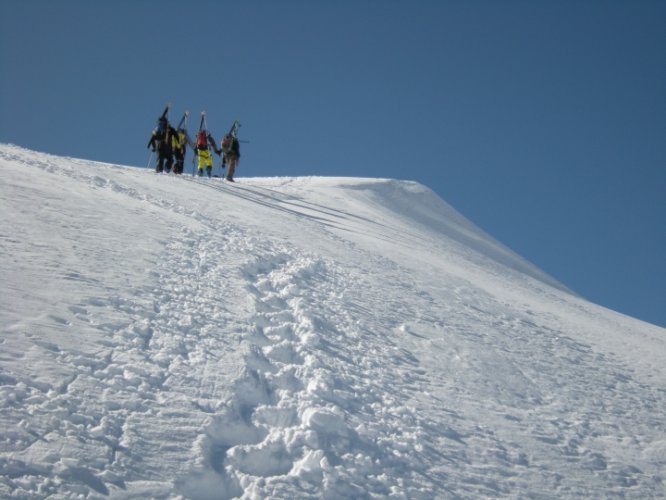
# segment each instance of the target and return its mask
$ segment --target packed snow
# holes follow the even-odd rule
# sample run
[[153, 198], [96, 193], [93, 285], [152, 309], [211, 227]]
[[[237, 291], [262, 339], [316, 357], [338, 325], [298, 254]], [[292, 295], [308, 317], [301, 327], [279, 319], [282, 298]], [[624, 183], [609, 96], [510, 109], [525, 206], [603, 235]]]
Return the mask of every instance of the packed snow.
[[481, 231], [424, 186], [414, 182], [356, 178], [243, 178], [243, 164], [237, 182], [162, 174], [143, 169], [54, 156], [0, 144], [0, 249], [0, 326], [0, 497], [7, 498], [391, 498], [651, 498], [666, 497], [666, 330], [588, 303]]

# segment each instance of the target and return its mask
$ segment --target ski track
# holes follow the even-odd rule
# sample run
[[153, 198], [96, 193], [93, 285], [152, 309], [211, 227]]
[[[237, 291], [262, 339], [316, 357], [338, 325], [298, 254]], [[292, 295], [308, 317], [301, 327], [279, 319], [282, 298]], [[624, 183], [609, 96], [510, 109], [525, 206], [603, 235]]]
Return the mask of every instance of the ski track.
[[[57, 384], [0, 373], [0, 407], [5, 408], [0, 448], [0, 496], [16, 498], [134, 496], [205, 498], [450, 498], [523, 496], [534, 498], [579, 497], [596, 490], [607, 496], [640, 498], [660, 495], [666, 458], [664, 389], [642, 383], [627, 367], [558, 329], [557, 320], [499, 303], [497, 298], [454, 278], [445, 291], [420, 285], [429, 279], [340, 238], [331, 229], [356, 230], [354, 216], [265, 190], [242, 188], [234, 196], [320, 224], [331, 240], [364, 254], [364, 268], [263, 237], [239, 225], [183, 206], [82, 167], [87, 162], [25, 153], [18, 149], [2, 152], [2, 158], [146, 203], [151, 209], [181, 215], [152, 271], [154, 284], [96, 294], [68, 307], [69, 314], [43, 319], [52, 324], [100, 333], [104, 341], [94, 349], [58, 346], [34, 336], [30, 352], [2, 355], [49, 360], [62, 370]], [[655, 456], [647, 470], [632, 465], [646, 453]], [[86, 278], [73, 271], [65, 279], [83, 283]], [[382, 277], [370, 276], [367, 269], [382, 269]], [[184, 177], [174, 182], [208, 182]], [[410, 302], [395, 299], [410, 293]], [[164, 426], [172, 433], [164, 442]], [[372, 226], [382, 238], [382, 226]]]
[[[230, 408], [212, 422], [201, 445], [206, 465], [217, 472], [221, 490], [230, 497], [242, 494], [250, 498], [287, 497], [295, 491], [301, 497], [356, 498], [371, 495], [383, 496], [398, 493], [413, 497], [429, 497], [434, 487], [444, 488], [444, 475], [429, 471], [421, 455], [434, 452], [423, 443], [425, 424], [413, 409], [400, 403], [400, 388], [408, 377], [413, 383], [414, 375], [408, 373], [415, 362], [408, 353], [402, 353], [389, 341], [377, 352], [376, 336], [381, 332], [364, 332], [344, 311], [328, 309], [324, 304], [350, 284], [350, 279], [337, 264], [291, 251], [281, 253], [275, 249], [268, 252], [269, 257], [245, 266], [249, 293], [254, 297], [256, 309], [244, 377], [238, 380]], [[196, 484], [209, 486], [203, 472], [194, 476], [186, 487], [197, 496]], [[347, 321], [333, 325], [325, 318], [346, 316]], [[359, 377], [359, 365], [363, 371], [378, 377]], [[367, 348], [375, 351], [372, 358], [367, 357]], [[388, 363], [393, 367], [389, 373], [385, 369]], [[386, 389], [396, 389], [391, 396]]]

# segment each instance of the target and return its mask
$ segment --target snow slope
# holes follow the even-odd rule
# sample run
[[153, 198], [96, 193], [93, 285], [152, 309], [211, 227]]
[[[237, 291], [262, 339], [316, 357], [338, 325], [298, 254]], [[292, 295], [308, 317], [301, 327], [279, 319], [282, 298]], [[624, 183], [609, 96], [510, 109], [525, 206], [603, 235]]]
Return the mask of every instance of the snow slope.
[[416, 183], [377, 179], [297, 178], [240, 178], [234, 186], [221, 180], [159, 175], [146, 170], [47, 155], [0, 144], [0, 249], [0, 326], [0, 498], [59, 498], [448, 498], [654, 498], [666, 496], [666, 331], [586, 302], [482, 232], [426, 188]]

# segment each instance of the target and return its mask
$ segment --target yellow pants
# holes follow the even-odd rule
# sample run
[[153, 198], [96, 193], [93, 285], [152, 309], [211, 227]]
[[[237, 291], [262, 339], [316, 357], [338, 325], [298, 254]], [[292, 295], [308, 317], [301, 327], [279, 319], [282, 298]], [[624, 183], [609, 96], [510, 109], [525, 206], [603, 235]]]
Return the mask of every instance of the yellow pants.
[[213, 163], [211, 154], [209, 150], [198, 150], [198, 170], [202, 170], [204, 166], [212, 168]]

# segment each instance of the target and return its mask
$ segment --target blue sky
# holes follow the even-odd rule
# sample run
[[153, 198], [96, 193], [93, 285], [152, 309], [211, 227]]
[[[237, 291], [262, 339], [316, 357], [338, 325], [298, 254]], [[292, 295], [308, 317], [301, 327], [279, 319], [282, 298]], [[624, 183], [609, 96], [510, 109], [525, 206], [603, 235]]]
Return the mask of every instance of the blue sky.
[[312, 175], [382, 177], [416, 180], [428, 186], [482, 228], [586, 298], [629, 315], [666, 327], [666, 3], [662, 1], [434, 1], [363, 0], [207, 1], [177, 2], [169, 0], [71, 1], [3, 0], [0, 4], [0, 141], [56, 154], [145, 167], [149, 156], [146, 144], [158, 113], [171, 101], [173, 121], [187, 108], [193, 115], [188, 128], [196, 128], [197, 115], [205, 109], [212, 134], [220, 136], [236, 117], [241, 120], [242, 158], [236, 177]]

